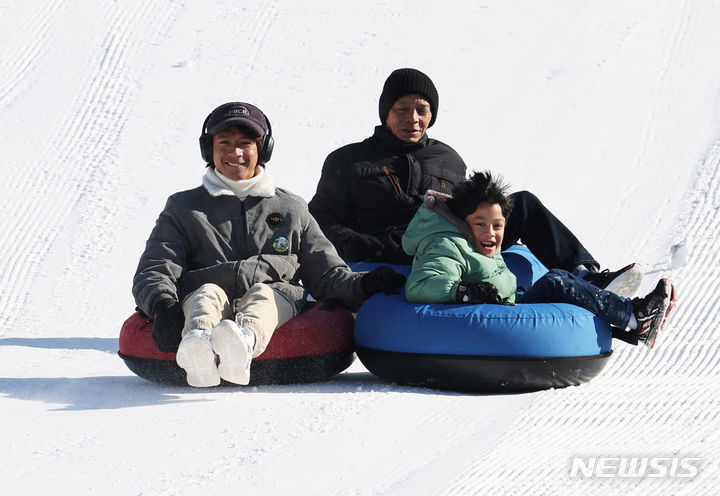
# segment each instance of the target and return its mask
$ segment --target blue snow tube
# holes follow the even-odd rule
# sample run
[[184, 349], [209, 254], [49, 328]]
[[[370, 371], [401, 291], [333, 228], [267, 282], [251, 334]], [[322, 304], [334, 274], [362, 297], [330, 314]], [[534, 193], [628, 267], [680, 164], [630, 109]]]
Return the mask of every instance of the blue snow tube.
[[[471, 392], [520, 392], [578, 385], [594, 377], [602, 370], [611, 354], [611, 328], [590, 312], [577, 306], [559, 303], [504, 305], [423, 304], [408, 303], [403, 294], [390, 295], [378, 294], [367, 300], [357, 314], [354, 335], [358, 357], [371, 373], [383, 379], [397, 383]], [[517, 277], [519, 286], [527, 288], [548, 271], [526, 247], [517, 245], [503, 252], [507, 265]], [[353, 270], [370, 270], [373, 264], [352, 264]], [[396, 270], [409, 274], [410, 266], [394, 266]]]

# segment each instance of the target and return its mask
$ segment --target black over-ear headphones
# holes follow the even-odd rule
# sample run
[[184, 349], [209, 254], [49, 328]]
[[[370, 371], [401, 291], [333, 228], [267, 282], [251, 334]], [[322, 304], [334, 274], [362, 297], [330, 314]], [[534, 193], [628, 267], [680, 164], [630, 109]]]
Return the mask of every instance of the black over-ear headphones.
[[[212, 137], [207, 132], [207, 125], [212, 115], [212, 111], [204, 120], [199, 141], [202, 159], [211, 165], [213, 162], [213, 156]], [[266, 164], [271, 158], [274, 146], [274, 140], [272, 134], [272, 130], [270, 122], [263, 112], [263, 116], [267, 124], [267, 132], [263, 138], [263, 145], [258, 154], [258, 163]]]

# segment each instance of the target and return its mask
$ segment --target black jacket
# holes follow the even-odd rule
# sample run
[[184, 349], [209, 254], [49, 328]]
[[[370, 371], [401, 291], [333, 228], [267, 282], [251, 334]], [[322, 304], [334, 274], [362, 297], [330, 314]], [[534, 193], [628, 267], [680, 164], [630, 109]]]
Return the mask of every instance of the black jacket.
[[465, 179], [466, 165], [458, 154], [449, 146], [426, 135], [418, 143], [407, 143], [399, 140], [383, 126], [377, 126], [373, 135], [361, 142], [347, 145], [331, 153], [325, 161], [316, 194], [309, 204], [310, 213], [315, 217], [326, 236], [332, 241], [341, 257], [349, 262], [364, 261], [410, 264], [413, 259], [403, 252], [401, 245], [402, 234], [422, 202], [423, 195], [429, 189], [450, 194], [454, 186]]

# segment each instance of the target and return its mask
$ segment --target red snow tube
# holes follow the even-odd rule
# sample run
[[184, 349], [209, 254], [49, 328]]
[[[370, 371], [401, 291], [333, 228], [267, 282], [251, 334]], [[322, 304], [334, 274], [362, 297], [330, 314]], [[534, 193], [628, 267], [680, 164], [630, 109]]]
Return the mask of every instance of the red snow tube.
[[[353, 362], [355, 357], [353, 336], [354, 316], [349, 311], [326, 303], [315, 302], [309, 304], [310, 308], [276, 330], [266, 350], [252, 361], [250, 385], [299, 383], [325, 380], [343, 371]], [[177, 365], [174, 353], [160, 351], [152, 338], [152, 319], [136, 311], [123, 324], [119, 339], [119, 355], [133, 373], [152, 382], [171, 385], [187, 385], [185, 371]]]

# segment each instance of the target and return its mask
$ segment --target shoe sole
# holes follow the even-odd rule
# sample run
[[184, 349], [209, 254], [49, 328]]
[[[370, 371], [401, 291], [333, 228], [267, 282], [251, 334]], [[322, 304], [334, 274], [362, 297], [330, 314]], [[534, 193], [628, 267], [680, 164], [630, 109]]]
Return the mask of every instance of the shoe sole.
[[660, 329], [664, 329], [668, 322], [671, 315], [674, 311], [677, 305], [677, 292], [675, 286], [671, 283], [671, 288], [670, 303], [665, 315], [663, 322]]
[[186, 371], [188, 385], [195, 387], [211, 387], [220, 385], [220, 377], [216, 363], [216, 358], [210, 343], [205, 339], [199, 336], [186, 336], [181, 342], [176, 355], [176, 361], [178, 365]]
[[633, 264], [631, 268], [627, 270], [611, 281], [605, 289], [618, 295], [628, 298], [632, 298], [637, 291], [644, 277], [644, 271], [639, 264]]
[[668, 290], [664, 299], [664, 309], [662, 313], [654, 318], [653, 321], [657, 318], [661, 322], [657, 325], [651, 325], [651, 327], [648, 331], [647, 336], [644, 341], [644, 345], [653, 350], [660, 332], [664, 329], [670, 315], [674, 309], [677, 301], [675, 289], [671, 282], [666, 278], [661, 279], [666, 283]]
[[252, 358], [251, 352], [248, 348], [245, 342], [232, 327], [221, 322], [213, 330], [211, 336], [212, 348], [219, 357], [220, 361], [217, 368], [220, 378], [231, 383], [241, 385], [245, 385], [249, 384], [250, 375], [249, 364]]

